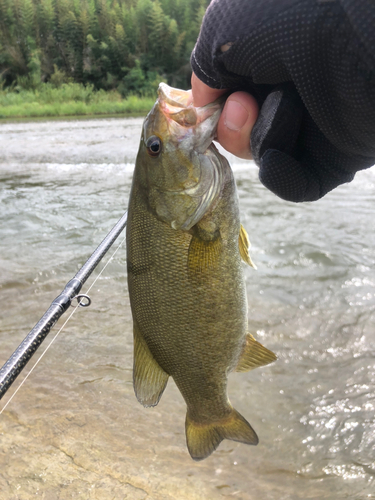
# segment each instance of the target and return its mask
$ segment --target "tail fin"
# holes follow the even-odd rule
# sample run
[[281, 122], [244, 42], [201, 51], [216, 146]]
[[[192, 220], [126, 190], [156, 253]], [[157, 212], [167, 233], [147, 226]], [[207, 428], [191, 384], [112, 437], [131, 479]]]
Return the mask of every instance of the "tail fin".
[[223, 439], [227, 439], [240, 442], [251, 445], [257, 445], [259, 440], [255, 432], [247, 421], [233, 408], [231, 413], [226, 417], [221, 420], [206, 424], [197, 423], [190, 419], [188, 413], [186, 417], [186, 437], [188, 450], [192, 458], [197, 461], [205, 459], [216, 449]]

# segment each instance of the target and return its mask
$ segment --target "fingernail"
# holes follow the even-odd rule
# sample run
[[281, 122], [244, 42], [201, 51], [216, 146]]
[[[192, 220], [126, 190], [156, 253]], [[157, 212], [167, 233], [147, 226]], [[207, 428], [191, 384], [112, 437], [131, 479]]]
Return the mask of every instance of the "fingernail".
[[245, 107], [237, 101], [231, 100], [227, 102], [225, 110], [225, 115], [224, 122], [225, 126], [231, 130], [236, 131], [240, 130], [246, 122], [248, 118], [249, 114]]

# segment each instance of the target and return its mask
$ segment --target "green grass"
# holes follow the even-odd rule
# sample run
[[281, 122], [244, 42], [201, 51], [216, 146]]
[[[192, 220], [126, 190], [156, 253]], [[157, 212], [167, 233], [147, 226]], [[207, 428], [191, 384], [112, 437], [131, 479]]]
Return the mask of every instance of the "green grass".
[[130, 96], [124, 99], [119, 92], [115, 91], [94, 90], [92, 86], [86, 86], [76, 83], [63, 83], [59, 89], [48, 83], [44, 83], [37, 90], [0, 90], [0, 119], [42, 117], [57, 117], [87, 115], [102, 115], [119, 114], [144, 115], [150, 110], [155, 101], [156, 97], [146, 97]]

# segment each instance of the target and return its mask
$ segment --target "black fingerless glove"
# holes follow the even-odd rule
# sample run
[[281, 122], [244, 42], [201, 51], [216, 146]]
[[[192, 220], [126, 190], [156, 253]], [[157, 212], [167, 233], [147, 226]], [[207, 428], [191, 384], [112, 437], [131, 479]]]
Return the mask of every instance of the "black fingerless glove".
[[[259, 176], [262, 183], [281, 198], [296, 202], [317, 200], [340, 184], [351, 181], [357, 171], [375, 164], [375, 2], [371, 0], [254, 0], [217, 0], [208, 8], [191, 61], [193, 70], [202, 81], [211, 87], [248, 91], [258, 99], [260, 114], [251, 134], [251, 147], [255, 161], [260, 168]], [[230, 41], [231, 47], [223, 53], [220, 48]]]

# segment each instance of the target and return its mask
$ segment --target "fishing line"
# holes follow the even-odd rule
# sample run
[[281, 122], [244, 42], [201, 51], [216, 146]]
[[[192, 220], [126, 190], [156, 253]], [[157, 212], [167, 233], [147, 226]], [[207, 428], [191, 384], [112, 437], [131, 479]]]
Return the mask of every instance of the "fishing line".
[[[75, 313], [79, 307], [79, 305], [73, 308], [73, 310], [66, 320], [52, 339], [43, 352], [37, 360], [33, 366], [19, 385], [15, 391], [0, 411], [0, 416], [9, 404], [28, 378], [44, 356], [69, 321]], [[88, 294], [102, 274], [114, 257], [126, 239], [126, 235], [119, 244], [116, 249], [103, 267], [103, 268], [88, 289], [86, 294]]]

